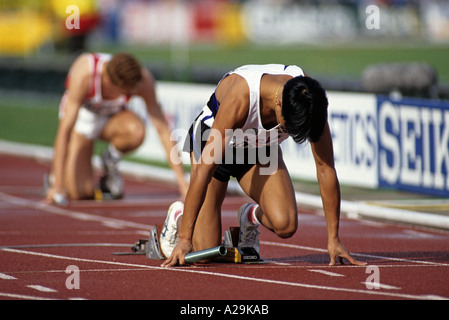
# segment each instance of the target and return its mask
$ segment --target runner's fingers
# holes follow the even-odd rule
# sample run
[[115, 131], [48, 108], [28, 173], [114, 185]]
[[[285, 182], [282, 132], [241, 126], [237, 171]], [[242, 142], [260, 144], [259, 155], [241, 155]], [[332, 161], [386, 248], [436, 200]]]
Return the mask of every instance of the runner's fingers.
[[366, 262], [362, 262], [355, 259], [351, 256], [349, 252], [345, 252], [345, 253], [338, 255], [329, 257], [331, 258], [331, 260], [329, 264], [330, 266], [334, 266], [336, 263], [337, 258], [338, 260], [338, 262], [342, 265], [344, 264], [343, 259], [344, 258], [348, 260], [350, 264], [355, 265], [364, 265], [368, 264]]
[[368, 264], [366, 262], [362, 262], [355, 259], [351, 256], [349, 252], [348, 252], [343, 255], [340, 256], [346, 259], [353, 265], [364, 265]]

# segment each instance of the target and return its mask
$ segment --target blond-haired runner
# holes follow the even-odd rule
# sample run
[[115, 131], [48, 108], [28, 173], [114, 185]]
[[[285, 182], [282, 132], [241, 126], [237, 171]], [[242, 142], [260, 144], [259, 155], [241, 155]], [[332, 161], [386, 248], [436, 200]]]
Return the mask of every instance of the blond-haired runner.
[[59, 113], [59, 125], [54, 145], [54, 155], [50, 186], [45, 199], [48, 203], [69, 200], [93, 199], [95, 186], [91, 159], [95, 140], [100, 139], [109, 143], [107, 149], [102, 156], [105, 173], [101, 180], [101, 187], [115, 198], [122, 198], [124, 190], [122, 177], [118, 171], [118, 163], [124, 154], [134, 150], [141, 145], [145, 136], [145, 124], [135, 113], [127, 109], [127, 101], [134, 95], [142, 97], [146, 105], [146, 109], [163, 145], [169, 162], [176, 176], [180, 194], [184, 198], [188, 187], [181, 161], [173, 161], [169, 155], [176, 142], [170, 140], [170, 131], [162, 110], [156, 99], [155, 88], [155, 81], [151, 73], [145, 68], [130, 54], [120, 53], [114, 55], [98, 53], [85, 53], [78, 57], [71, 67], [66, 80], [66, 91], [61, 101]]
[[297, 143], [309, 141], [316, 165], [317, 175], [327, 224], [328, 244], [331, 265], [335, 264], [337, 259], [345, 258], [354, 264], [365, 264], [352, 258], [341, 242], [339, 236], [340, 204], [340, 188], [334, 164], [332, 139], [327, 120], [328, 102], [325, 91], [317, 81], [305, 75], [300, 67], [289, 65], [271, 64], [267, 65], [249, 65], [241, 67], [225, 75], [201, 113], [195, 120], [189, 132], [184, 150], [190, 152], [192, 161], [191, 179], [185, 203], [176, 202], [170, 206], [161, 236], [161, 248], [167, 259], [162, 266], [172, 266], [185, 263], [185, 255], [189, 252], [215, 247], [221, 244], [221, 209], [230, 176], [235, 177], [244, 191], [255, 202], [243, 205], [238, 212], [240, 227], [239, 247], [252, 247], [259, 251], [258, 226], [262, 225], [282, 238], [289, 238], [296, 232], [298, 225], [298, 213], [294, 190], [279, 144], [290, 136]]

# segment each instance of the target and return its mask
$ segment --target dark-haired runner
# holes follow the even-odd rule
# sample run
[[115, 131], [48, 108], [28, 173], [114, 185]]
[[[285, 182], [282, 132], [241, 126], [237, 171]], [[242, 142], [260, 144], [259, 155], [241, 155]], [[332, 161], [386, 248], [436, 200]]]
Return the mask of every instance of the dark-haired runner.
[[267, 65], [249, 65], [241, 67], [225, 75], [219, 83], [209, 101], [190, 129], [184, 150], [190, 152], [192, 165], [190, 183], [185, 203], [176, 202], [170, 206], [161, 236], [161, 248], [167, 259], [162, 266], [184, 265], [186, 253], [221, 245], [221, 206], [225, 197], [230, 176], [235, 177], [246, 194], [254, 200], [255, 204], [246, 204], [239, 209], [240, 231], [239, 247], [253, 247], [259, 250], [258, 225], [262, 225], [283, 238], [291, 237], [296, 231], [298, 226], [296, 199], [292, 183], [278, 144], [290, 136], [298, 143], [309, 141], [315, 161], [327, 227], [330, 264], [334, 265], [337, 258], [346, 258], [353, 264], [365, 264], [352, 258], [339, 240], [340, 194], [339, 184], [334, 165], [332, 140], [327, 120], [327, 109], [328, 103], [325, 91], [317, 81], [305, 75], [298, 66], [271, 64]]

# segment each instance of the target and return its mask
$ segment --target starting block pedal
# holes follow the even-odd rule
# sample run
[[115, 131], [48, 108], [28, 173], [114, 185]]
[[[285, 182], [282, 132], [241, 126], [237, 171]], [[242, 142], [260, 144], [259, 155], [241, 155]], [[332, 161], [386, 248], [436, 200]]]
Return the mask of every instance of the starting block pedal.
[[227, 247], [238, 247], [239, 236], [240, 232], [240, 227], [229, 227], [229, 229], [225, 231], [223, 241], [223, 245]]

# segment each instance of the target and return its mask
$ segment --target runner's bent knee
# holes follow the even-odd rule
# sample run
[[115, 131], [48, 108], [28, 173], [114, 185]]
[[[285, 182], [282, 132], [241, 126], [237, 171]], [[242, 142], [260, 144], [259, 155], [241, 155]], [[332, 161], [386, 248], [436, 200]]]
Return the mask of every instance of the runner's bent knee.
[[127, 124], [126, 128], [127, 134], [129, 138], [129, 144], [136, 148], [137, 147], [141, 145], [145, 137], [145, 128], [144, 126], [141, 122], [135, 121]]
[[284, 239], [292, 237], [295, 233], [298, 227], [298, 223], [297, 214], [295, 210], [292, 209], [287, 212], [283, 211], [278, 211], [275, 215], [271, 215], [270, 221], [271, 221], [273, 232], [279, 237]]

